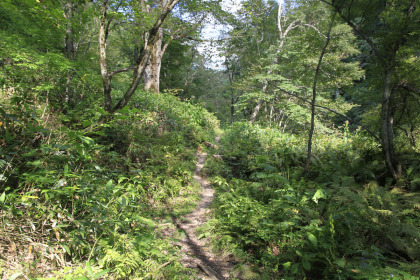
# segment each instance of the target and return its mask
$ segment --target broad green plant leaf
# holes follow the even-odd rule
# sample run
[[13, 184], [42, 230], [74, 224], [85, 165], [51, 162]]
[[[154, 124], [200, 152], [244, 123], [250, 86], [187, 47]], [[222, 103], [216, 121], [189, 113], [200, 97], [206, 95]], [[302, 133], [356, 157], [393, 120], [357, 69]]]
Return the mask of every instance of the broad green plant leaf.
[[326, 198], [326, 194], [322, 189], [318, 189], [313, 196], [312, 199], [315, 203], [318, 203], [319, 199], [324, 198]]
[[308, 238], [312, 244], [316, 247], [317, 247], [318, 243], [316, 236], [311, 233], [308, 233]]

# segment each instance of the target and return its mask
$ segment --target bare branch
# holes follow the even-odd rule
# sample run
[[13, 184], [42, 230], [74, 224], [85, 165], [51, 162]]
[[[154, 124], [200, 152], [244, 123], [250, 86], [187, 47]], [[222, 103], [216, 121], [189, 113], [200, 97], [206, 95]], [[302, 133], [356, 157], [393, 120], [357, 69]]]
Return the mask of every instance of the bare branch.
[[115, 70], [110, 72], [108, 75], [108, 77], [112, 78], [115, 75], [119, 73], [126, 72], [127, 72], [136, 68], [138, 67], [136, 66], [133, 66], [125, 68]]
[[316, 26], [309, 24], [302, 24], [305, 26], [309, 27], [313, 29], [319, 34], [323, 37], [326, 38], [328, 37], [324, 35]]

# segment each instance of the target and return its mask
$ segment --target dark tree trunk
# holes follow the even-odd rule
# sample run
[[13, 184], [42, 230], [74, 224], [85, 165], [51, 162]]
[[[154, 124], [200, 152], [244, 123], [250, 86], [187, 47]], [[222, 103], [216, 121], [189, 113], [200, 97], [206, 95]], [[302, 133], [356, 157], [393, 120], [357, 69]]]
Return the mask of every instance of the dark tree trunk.
[[384, 91], [382, 100], [381, 119], [381, 142], [387, 168], [391, 175], [394, 180], [398, 180], [401, 175], [401, 165], [396, 155], [394, 147], [393, 118], [394, 120], [392, 111], [393, 109], [394, 93], [391, 89], [391, 83], [392, 71], [393, 67], [391, 63], [391, 65], [385, 69], [385, 78]]
[[308, 139], [307, 157], [304, 170], [304, 173], [307, 173], [309, 169], [312, 153], [312, 140], [314, 132], [315, 124], [315, 111], [316, 97], [317, 95], [316, 91], [316, 87], [322, 61], [323, 58], [326, 52], [326, 50], [331, 38], [330, 37], [331, 30], [333, 25], [336, 13], [334, 13], [334, 15], [331, 21], [328, 32], [326, 41], [321, 53], [317, 66], [315, 73], [313, 85], [312, 91], [313, 90], [311, 105], [311, 122], [309, 134]]

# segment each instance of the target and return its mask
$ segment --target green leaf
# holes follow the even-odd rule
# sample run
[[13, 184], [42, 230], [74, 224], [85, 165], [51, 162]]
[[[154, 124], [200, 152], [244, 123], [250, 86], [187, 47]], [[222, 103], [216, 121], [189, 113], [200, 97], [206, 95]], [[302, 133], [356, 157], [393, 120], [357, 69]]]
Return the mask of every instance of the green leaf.
[[336, 260], [335, 262], [339, 267], [344, 268], [346, 264], [346, 262], [344, 258], [342, 259]]
[[103, 276], [108, 273], [109, 269], [105, 269], [107, 270], [104, 270], [94, 275], [93, 279], [95, 280]]
[[317, 240], [316, 235], [315, 237], [312, 233], [308, 233], [308, 237], [312, 244], [316, 247], [317, 245]]
[[284, 269], [288, 269], [291, 265], [291, 262], [285, 262], [287, 263], [283, 263], [283, 267]]
[[18, 278], [20, 276], [24, 274], [22, 273], [16, 273], [12, 275], [9, 279], [10, 280], [14, 280]]
[[87, 127], [91, 125], [92, 123], [92, 122], [88, 120], [84, 120], [83, 123], [83, 127]]
[[211, 235], [210, 232], [207, 232], [200, 234], [198, 237], [199, 240], [203, 238], [206, 238]]
[[89, 146], [93, 146], [94, 142], [95, 141], [91, 138], [86, 136], [81, 136], [80, 134], [79, 138], [83, 141], [82, 142]]
[[326, 198], [326, 194], [322, 189], [318, 189], [313, 196], [312, 199], [315, 203], [318, 203], [318, 200], [321, 198]]
[[101, 114], [104, 115], [108, 115], [109, 113], [105, 111], [102, 107], [100, 107], [96, 110]]
[[0, 202], [3, 203], [4, 203], [6, 195], [4, 191], [0, 197]]
[[125, 107], [119, 110], [119, 113], [129, 113], [130, 111], [130, 110], [129, 106], [125, 106]]
[[61, 244], [61, 245], [67, 254], [70, 254], [70, 250], [68, 246], [63, 244]]
[[302, 265], [305, 270], [309, 271], [311, 268], [311, 264], [308, 259], [309, 258], [303, 257], [302, 260]]
[[125, 206], [123, 207], [127, 206], [127, 200], [125, 196], [124, 195], [121, 199], [121, 202], [122, 206]]
[[86, 269], [90, 276], [92, 277], [94, 276], [90, 263], [90, 261], [86, 262]]
[[267, 176], [267, 174], [266, 173], [258, 172], [260, 173], [256, 173], [255, 176], [258, 178], [263, 179], [261, 178], [266, 178]]
[[26, 164], [31, 165], [32, 165], [36, 167], [38, 167], [42, 165], [42, 162], [39, 160], [35, 160], [37, 161], [31, 161]]
[[145, 224], [151, 227], [155, 227], [156, 225], [156, 224], [153, 220], [142, 217], [138, 217], [138, 219], [139, 219], [141, 223]]
[[113, 183], [113, 180], [109, 180], [106, 185], [107, 189], [108, 188], [112, 187]]

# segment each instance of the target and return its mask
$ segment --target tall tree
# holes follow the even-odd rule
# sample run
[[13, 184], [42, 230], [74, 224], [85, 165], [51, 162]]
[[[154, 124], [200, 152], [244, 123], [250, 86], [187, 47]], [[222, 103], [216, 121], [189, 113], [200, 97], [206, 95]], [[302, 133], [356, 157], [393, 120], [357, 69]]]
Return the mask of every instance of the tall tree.
[[[179, 17], [172, 17], [167, 20], [168, 24], [160, 27], [152, 50], [150, 59], [144, 72], [144, 86], [145, 90], [150, 90], [154, 92], [159, 92], [160, 86], [160, 74], [163, 57], [170, 43], [175, 40], [180, 40], [193, 35], [201, 26], [201, 25], [208, 14], [208, 9], [206, 2], [200, 3], [196, 0], [193, 4], [202, 8], [202, 11], [196, 11], [197, 7], [193, 8], [189, 7], [189, 1], [180, 7], [180, 13], [184, 14], [189, 12], [193, 14], [188, 21], [180, 19]], [[160, 9], [167, 4], [167, 0], [161, 0], [157, 3]], [[144, 5], [144, 12], [150, 13], [150, 5]], [[211, 1], [210, 4], [214, 4]]]
[[[295, 19], [289, 20], [290, 18], [285, 16], [284, 6], [284, 2], [280, 2], [278, 5], [277, 18], [277, 25], [279, 36], [279, 41], [277, 51], [278, 54], [284, 46], [285, 39], [289, 32], [293, 29], [297, 27], [299, 23], [299, 21]], [[263, 100], [259, 99], [256, 105], [250, 118], [251, 125], [256, 119], [261, 107], [262, 101]], [[262, 87], [262, 93], [266, 93], [268, 84], [268, 79], [264, 79]], [[273, 60], [273, 64], [279, 63], [276, 55]], [[267, 72], [268, 77], [274, 71], [270, 68]]]
[[331, 39], [331, 32], [334, 22], [336, 14], [334, 13], [327, 33], [326, 38], [325, 44], [321, 52], [316, 68], [314, 76], [313, 84], [312, 89], [311, 114], [310, 130], [309, 132], [307, 150], [307, 157], [304, 170], [304, 173], [308, 172], [312, 154], [312, 141], [315, 125], [315, 110], [316, 100], [317, 94], [316, 89], [318, 78], [320, 71], [323, 58], [326, 53], [328, 45]]
[[[82, 0], [59, 0], [63, 11], [63, 15], [65, 19], [65, 36], [63, 49], [66, 56], [73, 64], [83, 61], [90, 50], [91, 45], [94, 41], [93, 38], [98, 32], [98, 28], [93, 26], [97, 25], [93, 22], [97, 15], [97, 10], [98, 4]], [[65, 86], [65, 94], [64, 98], [65, 104], [69, 105], [72, 96], [71, 85], [73, 79], [77, 72], [76, 65], [75, 65], [67, 70], [67, 76]]]
[[[107, 112], [112, 113], [119, 109], [123, 108], [127, 103], [137, 88], [142, 78], [156, 43], [160, 37], [160, 29], [163, 23], [169, 14], [180, 0], [169, 0], [162, 6], [154, 23], [152, 28], [146, 33], [143, 47], [139, 57], [137, 65], [130, 67], [109, 71], [107, 64], [107, 46], [110, 27], [113, 17], [108, 14], [110, 5], [110, 1], [106, 0], [102, 2], [102, 11], [100, 19], [99, 39], [100, 51], [100, 65], [103, 84], [104, 102], [104, 108]], [[130, 71], [134, 68], [135, 72], [132, 81], [122, 97], [115, 105], [113, 105], [112, 94], [112, 88], [111, 81], [113, 76], [119, 73]], [[120, 8], [121, 0], [116, 6], [116, 12]]]
[[385, 162], [389, 173], [396, 181], [401, 177], [402, 167], [395, 148], [394, 139], [395, 135], [394, 128], [394, 120], [396, 109], [395, 101], [398, 94], [401, 94], [400, 88], [405, 82], [401, 74], [401, 66], [403, 62], [415, 56], [412, 52], [407, 52], [406, 47], [419, 47], [418, 24], [420, 16], [419, 3], [417, 0], [405, 0], [397, 1], [389, 0], [385, 1], [379, 0], [341, 0], [331, 1], [321, 0], [332, 6], [344, 21], [353, 29], [356, 34], [368, 44], [372, 52], [375, 61], [370, 68], [377, 72], [378, 77], [383, 83], [376, 85], [376, 91], [382, 91], [381, 111], [380, 116], [381, 123], [380, 136]]

